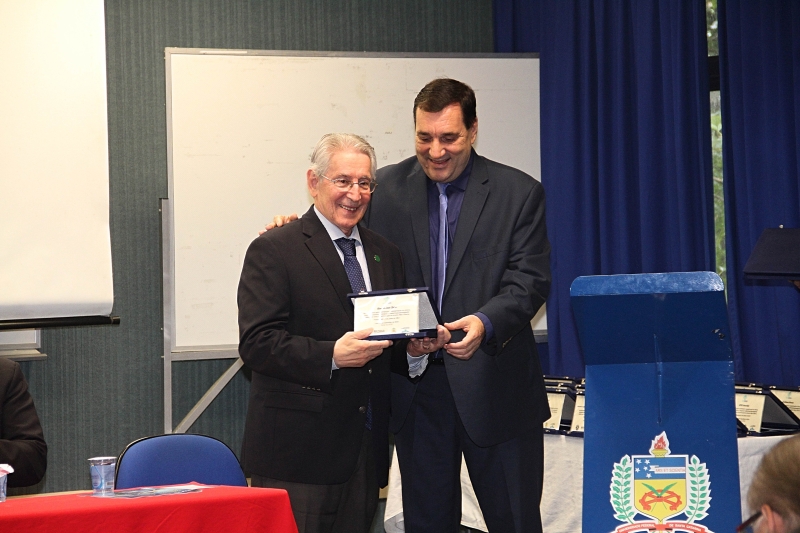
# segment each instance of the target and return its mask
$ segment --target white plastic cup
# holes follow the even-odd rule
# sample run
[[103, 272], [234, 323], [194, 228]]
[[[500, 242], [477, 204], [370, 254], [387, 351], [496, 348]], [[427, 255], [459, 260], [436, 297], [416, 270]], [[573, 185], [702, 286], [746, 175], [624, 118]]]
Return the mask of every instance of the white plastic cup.
[[115, 471], [116, 461], [117, 457], [96, 457], [88, 459], [90, 464], [90, 470], [93, 492], [92, 496], [107, 497], [113, 496]]

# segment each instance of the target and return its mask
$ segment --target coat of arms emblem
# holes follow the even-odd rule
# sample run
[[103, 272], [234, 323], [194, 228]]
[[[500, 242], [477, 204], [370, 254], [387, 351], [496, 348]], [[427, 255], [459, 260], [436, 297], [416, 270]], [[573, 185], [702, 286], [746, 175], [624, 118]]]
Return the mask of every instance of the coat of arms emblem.
[[[626, 455], [614, 465], [610, 489], [610, 500], [617, 520], [625, 523], [617, 527], [612, 533], [632, 533], [641, 531], [666, 533], [678, 531], [693, 533], [714, 533], [697, 522], [706, 517], [710, 504], [710, 478], [706, 466], [695, 456], [671, 454], [666, 431], [653, 438], [649, 455]], [[641, 515], [646, 520], [634, 520]]]

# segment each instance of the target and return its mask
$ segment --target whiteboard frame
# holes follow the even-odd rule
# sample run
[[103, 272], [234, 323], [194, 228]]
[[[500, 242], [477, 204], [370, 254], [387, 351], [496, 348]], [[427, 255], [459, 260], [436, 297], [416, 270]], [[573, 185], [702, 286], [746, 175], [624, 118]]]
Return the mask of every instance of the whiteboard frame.
[[[418, 58], [441, 59], [538, 59], [539, 54], [490, 54], [348, 52], [216, 49], [190, 48], [171, 48], [165, 48], [166, 111], [168, 198], [162, 200], [161, 210], [162, 218], [163, 313], [164, 357], [165, 432], [173, 432], [172, 423], [171, 363], [177, 361], [212, 359], [238, 359], [238, 345], [177, 346], [176, 293], [176, 275], [174, 197], [175, 177], [173, 136], [174, 132], [173, 117], [173, 98], [172, 56], [191, 55], [271, 56], [293, 58], [340, 58], [413, 59]], [[207, 394], [174, 431], [185, 431], [202, 411], [200, 403], [208, 404], [214, 399]], [[533, 328], [538, 342], [546, 341], [546, 329]], [[532, 323], [542, 324], [543, 308]], [[538, 174], [531, 172], [540, 179], [541, 160], [537, 160]], [[226, 382], [213, 385], [219, 393]], [[233, 366], [228, 371], [228, 381], [235, 373]]]
[[[175, 229], [172, 208], [174, 196], [174, 184], [172, 84], [172, 55], [202, 55], [217, 56], [221, 55], [248, 56], [307, 57], [313, 58], [328, 57], [407, 59], [420, 58], [445, 59], [515, 59], [519, 58], [538, 59], [539, 53], [501, 54], [431, 53], [337, 52], [313, 51], [251, 50], [189, 48], [171, 48], [165, 48], [166, 80], [166, 108], [167, 124], [168, 206], [164, 213], [168, 214], [164, 221], [166, 227], [163, 233], [163, 251], [169, 250], [169, 254], [164, 253], [163, 299], [164, 305], [164, 353], [186, 354], [191, 353], [203, 353], [207, 357], [214, 353], [224, 358], [231, 358], [239, 352], [237, 344], [223, 345], [177, 346], [176, 342], [175, 259]], [[546, 327], [534, 327], [538, 341], [546, 340]], [[534, 323], [543, 312], [541, 310]]]

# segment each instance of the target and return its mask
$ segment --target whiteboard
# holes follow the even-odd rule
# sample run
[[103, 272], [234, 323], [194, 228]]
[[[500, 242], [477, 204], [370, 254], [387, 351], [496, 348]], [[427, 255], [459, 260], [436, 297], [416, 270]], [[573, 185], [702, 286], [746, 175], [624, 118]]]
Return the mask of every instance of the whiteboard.
[[375, 147], [379, 168], [414, 155], [412, 102], [420, 89], [433, 78], [448, 76], [468, 83], [476, 92], [479, 125], [476, 150], [482, 155], [520, 169], [540, 180], [539, 103], [538, 58], [530, 55], [448, 56], [357, 53], [274, 52], [167, 48], [166, 53], [169, 186], [169, 206], [166, 210], [165, 255], [165, 342], [175, 351], [230, 349], [238, 344], [236, 291], [246, 249], [257, 233], [275, 214], [304, 213], [313, 202], [305, 186], [310, 152], [323, 133], [352, 132], [363, 136]]
[[30, 0], [0, 2], [0, 137], [0, 321], [111, 314], [113, 300], [112, 263], [109, 224], [109, 179], [104, 0]]

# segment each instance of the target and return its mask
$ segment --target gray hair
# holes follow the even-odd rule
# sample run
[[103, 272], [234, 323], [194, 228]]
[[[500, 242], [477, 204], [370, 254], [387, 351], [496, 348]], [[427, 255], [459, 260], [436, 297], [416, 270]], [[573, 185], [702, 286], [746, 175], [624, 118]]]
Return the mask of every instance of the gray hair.
[[372, 146], [363, 138], [355, 134], [343, 133], [330, 133], [323, 136], [319, 141], [312, 152], [310, 158], [311, 163], [310, 170], [319, 176], [327, 173], [331, 158], [334, 153], [345, 150], [353, 150], [368, 156], [370, 160], [370, 178], [374, 180], [376, 175], [377, 163], [375, 152]]
[[800, 469], [800, 435], [796, 435], [778, 443], [765, 454], [754, 476], [748, 492], [747, 501], [751, 511], [756, 513], [764, 504], [768, 505], [787, 522], [789, 532], [800, 526]]

